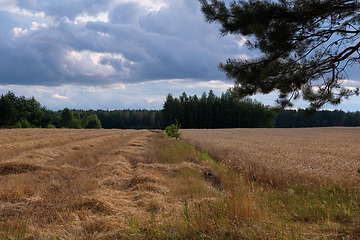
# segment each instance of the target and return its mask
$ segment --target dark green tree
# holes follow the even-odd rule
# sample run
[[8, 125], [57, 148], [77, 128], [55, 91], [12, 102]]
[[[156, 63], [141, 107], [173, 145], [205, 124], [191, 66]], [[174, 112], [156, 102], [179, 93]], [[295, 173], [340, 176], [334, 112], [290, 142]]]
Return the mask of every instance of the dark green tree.
[[85, 128], [94, 129], [99, 129], [101, 128], [101, 124], [99, 119], [97, 115], [96, 114], [93, 114], [89, 115], [86, 119], [86, 124]]
[[18, 97], [16, 97], [14, 93], [10, 92], [9, 92], [5, 95], [1, 95], [0, 100], [0, 125], [3, 127], [9, 127], [13, 126], [18, 122], [21, 120], [21, 112], [19, 111], [20, 105], [20, 101]]
[[228, 77], [236, 80], [232, 91], [242, 97], [262, 93], [267, 94], [274, 91], [279, 93], [277, 103], [280, 108], [292, 106], [293, 101], [301, 97], [310, 103], [309, 110], [320, 109], [325, 103], [339, 104], [343, 98], [347, 98], [354, 94], [359, 95], [359, 88], [350, 89], [343, 86], [342, 81], [346, 76], [345, 68], [360, 62], [360, 31], [359, 24], [360, 2], [355, 0], [241, 0], [228, 4], [224, 1], [218, 0], [200, 0], [203, 12], [207, 21], [220, 23], [222, 35], [230, 34], [239, 35], [246, 37], [249, 49], [256, 49], [262, 54], [258, 57], [253, 59], [230, 59], [225, 63], [220, 64], [220, 69], [224, 71]]
[[66, 108], [62, 111], [61, 118], [61, 122], [63, 127], [70, 127], [71, 124], [73, 120], [73, 114], [71, 110], [67, 108]]
[[5, 128], [14, 127], [31, 127], [42, 126], [43, 119], [45, 110], [45, 108], [41, 107], [40, 103], [36, 101], [34, 97], [30, 98], [26, 98], [23, 96], [17, 97], [13, 92], [9, 92], [6, 94], [0, 96], [0, 127], [7, 127]]
[[44, 116], [44, 112], [45, 110], [41, 105], [40, 103], [36, 101], [34, 97], [25, 100], [23, 104], [24, 106], [25, 117], [28, 122], [34, 126], [41, 126], [42, 120]]

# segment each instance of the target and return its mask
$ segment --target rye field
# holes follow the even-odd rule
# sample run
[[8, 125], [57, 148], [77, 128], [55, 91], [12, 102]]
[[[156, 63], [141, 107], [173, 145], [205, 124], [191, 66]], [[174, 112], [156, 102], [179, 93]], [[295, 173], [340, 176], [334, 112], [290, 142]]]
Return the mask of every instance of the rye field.
[[243, 129], [199, 130], [182, 130], [184, 139], [194, 144], [200, 148], [208, 150], [215, 158], [226, 162], [248, 174], [255, 180], [264, 181], [278, 185], [293, 183], [314, 183], [318, 184], [331, 183], [338, 183], [360, 185], [360, 128], [332, 127], [334, 128], [314, 128], [292, 129]]
[[311, 129], [232, 129], [210, 130], [181, 130], [181, 140], [165, 137], [163, 131], [129, 130], [12, 129], [0, 130], [0, 239], [360, 239], [360, 128], [315, 128]]

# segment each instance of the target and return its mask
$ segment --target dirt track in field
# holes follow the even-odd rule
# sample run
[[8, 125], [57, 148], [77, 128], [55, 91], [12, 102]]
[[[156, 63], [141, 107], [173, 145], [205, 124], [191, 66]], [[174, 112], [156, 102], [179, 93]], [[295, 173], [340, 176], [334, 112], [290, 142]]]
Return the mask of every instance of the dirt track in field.
[[[158, 133], [146, 130], [78, 130], [56, 129], [9, 129], [11, 130], [0, 130], [0, 222], [26, 221], [28, 227], [34, 231], [56, 232], [56, 229], [63, 229], [61, 234], [73, 239], [92, 237], [75, 234], [85, 234], [89, 228], [93, 232], [102, 232], [128, 225], [132, 216], [142, 214], [149, 215], [150, 210], [156, 212], [158, 208], [167, 206], [160, 201], [167, 190], [158, 177], [151, 175], [151, 170], [146, 172], [139, 162], [144, 162], [148, 156], [150, 138]], [[40, 236], [43, 232], [33, 233]]]
[[208, 149], [209, 153], [220, 160], [224, 160], [234, 166], [249, 174], [252, 179], [278, 184], [311, 182], [320, 183], [338, 182], [348, 184], [360, 183], [360, 175], [357, 170], [360, 169], [360, 128], [342, 128], [319, 128], [297, 129], [233, 129], [211, 130], [181, 130], [183, 139], [188, 140], [203, 149]]

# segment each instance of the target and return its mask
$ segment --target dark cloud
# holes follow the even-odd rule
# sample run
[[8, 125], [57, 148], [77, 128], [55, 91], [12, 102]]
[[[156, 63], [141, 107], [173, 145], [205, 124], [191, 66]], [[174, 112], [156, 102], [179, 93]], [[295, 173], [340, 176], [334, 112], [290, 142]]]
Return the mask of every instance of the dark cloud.
[[[152, 11], [136, 2], [121, 3], [107, 10], [110, 1], [97, 0], [87, 1], [74, 0], [56, 1], [25, 0], [18, 2], [18, 6], [29, 11], [45, 12], [46, 17], [42, 18], [38, 16], [24, 16], [20, 13], [14, 13], [0, 12], [0, 19], [3, 24], [0, 23], [1, 40], [4, 44], [0, 47], [0, 84], [19, 84], [60, 85], [68, 83], [74, 83], [85, 85], [106, 85], [116, 83], [142, 82], [151, 80], [168, 79], [195, 79], [202, 80], [223, 79], [225, 75], [217, 70], [218, 63], [224, 61], [229, 57], [234, 57], [239, 50], [234, 38], [221, 36], [218, 30], [218, 26], [204, 22], [198, 1], [189, 0], [165, 1], [166, 5], [157, 11]], [[96, 16], [100, 12], [108, 11], [108, 22], [83, 19], [86, 23], [76, 19], [80, 15]]]
[[113, 24], [136, 24], [136, 22], [141, 10], [138, 4], [137, 4], [133, 2], [129, 2], [127, 3], [119, 4], [109, 12], [109, 21]]
[[11, 36], [10, 33], [15, 25], [17, 24], [15, 23], [17, 22], [13, 21], [12, 16], [9, 12], [4, 11], [0, 11], [0, 29], [1, 35], [0, 33], [0, 38], [2, 41], [3, 44], [5, 42], [3, 41], [8, 41]]

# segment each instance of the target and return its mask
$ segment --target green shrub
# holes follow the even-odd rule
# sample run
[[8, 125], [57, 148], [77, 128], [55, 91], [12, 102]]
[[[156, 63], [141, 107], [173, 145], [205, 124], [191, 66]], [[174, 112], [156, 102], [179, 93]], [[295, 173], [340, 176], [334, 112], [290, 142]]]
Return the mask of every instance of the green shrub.
[[179, 132], [180, 126], [177, 120], [176, 119], [176, 123], [166, 127], [165, 130], [167, 136], [174, 137], [177, 139], [180, 138], [181, 133]]
[[33, 127], [27, 120], [23, 119], [14, 126], [17, 128], [31, 128]]
[[55, 129], [56, 127], [52, 124], [48, 124], [46, 127], [46, 128], [51, 129]]

